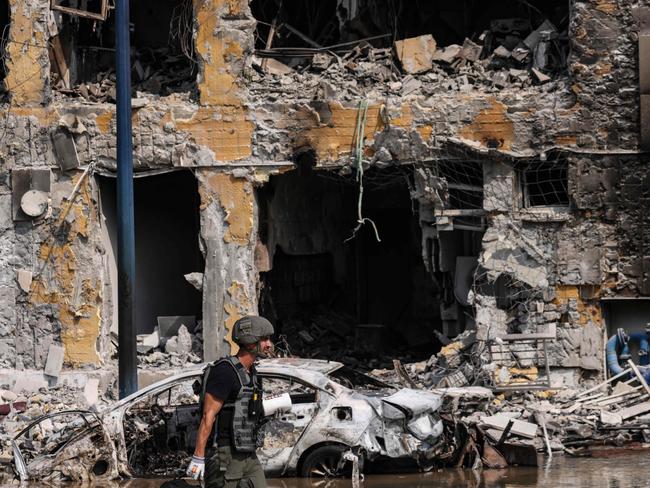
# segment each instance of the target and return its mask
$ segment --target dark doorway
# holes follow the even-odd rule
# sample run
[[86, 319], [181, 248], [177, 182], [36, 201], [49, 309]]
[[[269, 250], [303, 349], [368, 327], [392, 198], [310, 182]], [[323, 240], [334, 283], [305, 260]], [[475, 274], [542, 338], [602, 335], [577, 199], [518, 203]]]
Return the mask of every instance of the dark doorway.
[[434, 330], [440, 326], [440, 318], [433, 286], [422, 261], [421, 234], [417, 212], [410, 195], [411, 168], [401, 168], [368, 171], [364, 178], [363, 216], [375, 222], [380, 238], [379, 243], [370, 223], [361, 227], [352, 239], [353, 231], [357, 224], [358, 184], [354, 176], [341, 177], [332, 172], [300, 170], [274, 177], [260, 191], [260, 235], [271, 256], [272, 270], [262, 274], [261, 313], [275, 320], [279, 334], [287, 341], [291, 353], [302, 356], [337, 359], [359, 367], [377, 367], [389, 365], [395, 357], [413, 360], [428, 358], [435, 350]]
[[[136, 261], [136, 321], [138, 334], [151, 333], [157, 324], [157, 316], [194, 316], [201, 319], [202, 294], [185, 280], [184, 275], [193, 272], [204, 272], [204, 261], [198, 242], [200, 229], [199, 210], [200, 199], [196, 180], [191, 171], [176, 171], [160, 175], [134, 178]], [[98, 177], [102, 210], [113, 254], [117, 255], [116, 179], [107, 177]], [[111, 266], [116, 266], [113, 259]]]

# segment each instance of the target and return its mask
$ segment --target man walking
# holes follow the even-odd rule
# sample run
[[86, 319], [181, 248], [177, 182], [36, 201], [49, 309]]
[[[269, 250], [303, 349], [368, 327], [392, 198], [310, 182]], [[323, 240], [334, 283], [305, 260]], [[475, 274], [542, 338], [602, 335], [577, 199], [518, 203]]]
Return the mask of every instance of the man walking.
[[273, 348], [270, 337], [274, 332], [272, 324], [264, 318], [256, 316], [245, 316], [233, 324], [232, 339], [240, 348], [237, 354], [217, 361], [207, 368], [203, 381], [203, 390], [201, 400], [203, 406], [201, 423], [198, 430], [195, 451], [186, 474], [195, 479], [205, 478], [205, 488], [263, 488], [267, 486], [262, 467], [256, 455], [258, 426], [262, 415], [262, 388], [254, 364], [256, 360], [269, 354]]

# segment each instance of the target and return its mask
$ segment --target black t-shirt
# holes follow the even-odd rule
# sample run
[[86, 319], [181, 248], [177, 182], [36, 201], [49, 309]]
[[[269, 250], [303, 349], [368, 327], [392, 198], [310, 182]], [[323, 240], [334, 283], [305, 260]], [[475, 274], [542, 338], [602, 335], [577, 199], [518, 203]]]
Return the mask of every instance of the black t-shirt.
[[[211, 368], [207, 379], [206, 388], [206, 393], [209, 393], [217, 399], [224, 401], [224, 404], [235, 402], [241, 386], [237, 373], [234, 368], [229, 364], [223, 362]], [[216, 424], [217, 432], [217, 439], [219, 444], [223, 445], [230, 442], [233, 410], [228, 408], [222, 409], [218, 416]]]

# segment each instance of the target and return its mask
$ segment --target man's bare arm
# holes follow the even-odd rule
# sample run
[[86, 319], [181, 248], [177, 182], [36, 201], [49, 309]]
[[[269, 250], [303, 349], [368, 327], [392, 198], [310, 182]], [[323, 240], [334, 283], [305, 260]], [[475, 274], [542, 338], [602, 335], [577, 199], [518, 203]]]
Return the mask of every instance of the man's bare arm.
[[206, 393], [205, 396], [202, 416], [199, 428], [197, 434], [197, 439], [194, 456], [205, 457], [205, 448], [213, 428], [216, 417], [223, 405], [224, 401], [216, 398], [211, 393]]

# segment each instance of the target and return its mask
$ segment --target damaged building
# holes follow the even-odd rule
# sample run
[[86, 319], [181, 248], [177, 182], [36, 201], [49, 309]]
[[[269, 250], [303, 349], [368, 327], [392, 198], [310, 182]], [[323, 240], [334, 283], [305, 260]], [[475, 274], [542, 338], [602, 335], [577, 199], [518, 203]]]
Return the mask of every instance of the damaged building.
[[[505, 370], [449, 363], [444, 377], [429, 378], [434, 384], [504, 386], [525, 379], [534, 387], [575, 388], [583, 379], [603, 376], [605, 341], [619, 328], [641, 331], [650, 320], [650, 252], [646, 252], [649, 188], [646, 149], [649, 145], [650, 13], [645, 3], [625, 0], [410, 2], [399, 0], [168, 0], [131, 2], [134, 171], [137, 269], [136, 302], [142, 386], [160, 377], [160, 370], [219, 357], [231, 351], [230, 329], [240, 316], [258, 312], [276, 323], [278, 349], [285, 354], [336, 360], [365, 369], [392, 368], [395, 357], [405, 362], [425, 361], [459, 335], [470, 333], [492, 350], [493, 361], [506, 350]], [[0, 364], [3, 389], [25, 394], [58, 382], [108, 396], [115, 384], [117, 297], [115, 173], [116, 147], [114, 13], [108, 0], [6, 0], [0, 7], [2, 70], [0, 217]]]

